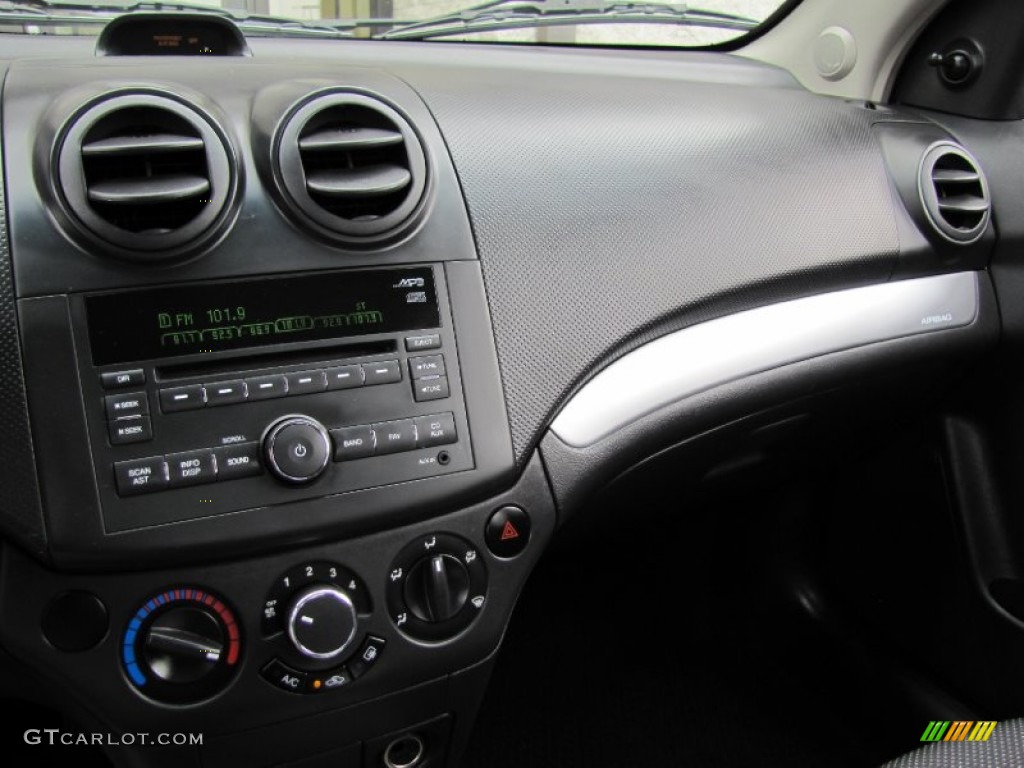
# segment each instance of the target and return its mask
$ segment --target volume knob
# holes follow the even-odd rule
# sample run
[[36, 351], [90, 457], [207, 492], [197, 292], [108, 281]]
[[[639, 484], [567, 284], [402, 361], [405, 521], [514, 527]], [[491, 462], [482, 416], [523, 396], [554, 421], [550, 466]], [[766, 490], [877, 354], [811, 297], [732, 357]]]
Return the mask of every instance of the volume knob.
[[294, 484], [300, 484], [313, 481], [323, 473], [330, 459], [330, 438], [325, 427], [313, 418], [299, 415], [285, 417], [272, 424], [265, 433], [263, 446], [267, 464], [273, 474], [283, 481]]

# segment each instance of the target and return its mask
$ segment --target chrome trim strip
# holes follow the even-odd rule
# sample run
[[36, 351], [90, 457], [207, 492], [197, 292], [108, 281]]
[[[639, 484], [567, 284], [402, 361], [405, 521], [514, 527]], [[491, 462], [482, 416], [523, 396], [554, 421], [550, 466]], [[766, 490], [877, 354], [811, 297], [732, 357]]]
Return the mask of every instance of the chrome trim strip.
[[556, 417], [550, 429], [565, 443], [580, 448], [593, 444], [634, 421], [668, 405], [710, 389], [758, 373], [840, 351], [894, 339], [971, 325], [978, 315], [978, 272], [964, 272], [886, 283], [798, 299], [726, 316], [669, 334], [632, 351], [602, 370], [573, 396]]

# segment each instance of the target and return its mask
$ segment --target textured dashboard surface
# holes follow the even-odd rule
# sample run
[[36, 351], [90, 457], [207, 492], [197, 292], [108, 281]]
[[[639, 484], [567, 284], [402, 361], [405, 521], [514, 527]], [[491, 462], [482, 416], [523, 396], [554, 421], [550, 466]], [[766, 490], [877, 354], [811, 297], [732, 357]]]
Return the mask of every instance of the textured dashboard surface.
[[[0, 485], [0, 530], [38, 554], [45, 548], [45, 531], [42, 519], [42, 510], [30, 429], [17, 318], [17, 310], [7, 228], [5, 191], [0, 185], [0, 391], [3, 397], [3, 406], [0, 410], [0, 434], [4, 435], [0, 447], [0, 465], [4, 470], [3, 481]], [[0, 177], [2, 177], [2, 158], [0, 158]]]
[[400, 72], [421, 93], [441, 126], [463, 185], [488, 288], [516, 453], [521, 461], [563, 398], [604, 362], [660, 334], [740, 308], [888, 278], [898, 250], [893, 202], [881, 155], [870, 134], [871, 111], [790, 88], [760, 88], [633, 77], [562, 75], [493, 70], [474, 75], [422, 69]]

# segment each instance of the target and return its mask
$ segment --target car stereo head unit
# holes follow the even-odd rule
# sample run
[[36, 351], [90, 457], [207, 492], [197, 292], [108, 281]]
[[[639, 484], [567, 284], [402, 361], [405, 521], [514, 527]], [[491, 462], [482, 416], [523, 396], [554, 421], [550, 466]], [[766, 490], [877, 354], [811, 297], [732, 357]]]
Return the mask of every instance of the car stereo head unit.
[[339, 271], [168, 286], [74, 296], [71, 304], [92, 452], [106, 532], [111, 533], [322, 497], [338, 497], [340, 514], [355, 492], [474, 468], [459, 361], [442, 267], [419, 266]]

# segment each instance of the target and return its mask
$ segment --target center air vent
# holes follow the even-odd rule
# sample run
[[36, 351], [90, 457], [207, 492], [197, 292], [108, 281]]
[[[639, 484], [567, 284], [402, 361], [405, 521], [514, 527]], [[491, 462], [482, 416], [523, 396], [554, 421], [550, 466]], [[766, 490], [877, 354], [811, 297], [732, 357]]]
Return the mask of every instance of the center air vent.
[[161, 95], [131, 93], [100, 101], [79, 114], [66, 128], [56, 154], [58, 196], [69, 214], [70, 223], [92, 244], [123, 257], [146, 261], [189, 255], [224, 231], [230, 220], [238, 184], [237, 174], [227, 142], [208, 118], [184, 104]]
[[991, 205], [987, 182], [976, 159], [962, 147], [951, 142], [940, 142], [931, 146], [923, 157], [919, 174], [919, 188], [922, 202], [929, 219], [941, 235], [957, 243], [964, 244], [973, 242], [982, 236], [989, 221]]
[[288, 210], [304, 225], [325, 236], [351, 244], [376, 244], [400, 235], [417, 222], [422, 210], [428, 183], [426, 158], [416, 132], [396, 110], [375, 99], [355, 93], [333, 93], [317, 96], [298, 107], [286, 121], [275, 144], [275, 171]]

